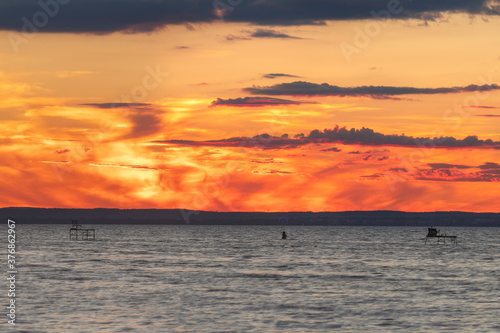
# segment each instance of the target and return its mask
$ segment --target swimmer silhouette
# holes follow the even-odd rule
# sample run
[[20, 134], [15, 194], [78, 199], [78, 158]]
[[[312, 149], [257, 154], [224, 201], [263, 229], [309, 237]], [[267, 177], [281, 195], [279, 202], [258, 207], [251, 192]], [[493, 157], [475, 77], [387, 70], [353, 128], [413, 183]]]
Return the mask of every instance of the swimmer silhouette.
[[285, 231], [283, 231], [282, 235], [282, 239], [286, 239], [287, 237], [287, 235]]

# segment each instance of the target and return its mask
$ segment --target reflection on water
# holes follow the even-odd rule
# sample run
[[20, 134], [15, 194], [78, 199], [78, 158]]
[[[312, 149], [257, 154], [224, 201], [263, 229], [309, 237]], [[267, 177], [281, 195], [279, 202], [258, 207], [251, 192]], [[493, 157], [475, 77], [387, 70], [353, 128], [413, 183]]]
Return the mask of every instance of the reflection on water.
[[281, 240], [282, 226], [96, 226], [96, 242], [69, 241], [69, 225], [18, 225], [18, 329], [30, 332], [177, 332], [235, 332], [422, 331], [457, 330], [471, 332], [499, 331], [500, 295], [499, 288], [500, 230], [495, 228], [448, 228], [447, 233], [459, 235], [459, 245], [423, 245], [427, 229], [411, 227], [286, 227], [287, 240]]

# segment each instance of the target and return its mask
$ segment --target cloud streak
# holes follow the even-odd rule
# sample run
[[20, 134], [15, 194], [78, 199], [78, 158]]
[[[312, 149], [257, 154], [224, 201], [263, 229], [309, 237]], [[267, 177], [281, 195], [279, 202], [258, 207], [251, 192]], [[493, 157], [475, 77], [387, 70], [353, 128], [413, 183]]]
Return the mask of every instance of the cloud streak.
[[473, 106], [468, 106], [463, 108], [470, 108], [485, 109], [500, 109], [500, 107], [488, 106], [477, 106], [471, 105]]
[[64, 154], [70, 152], [70, 149], [66, 148], [67, 149], [56, 150], [55, 153], [58, 154]]
[[298, 78], [299, 76], [289, 74], [281, 73], [268, 73], [263, 75], [263, 78], [273, 79], [278, 78], [289, 78], [287, 77], [294, 78]]
[[[221, 20], [213, 0], [157, 0], [153, 1], [135, 0], [122, 1], [118, 4], [113, 0], [73, 0], [58, 6], [56, 15], [51, 15], [50, 23], [43, 27], [43, 32], [60, 32], [106, 34], [118, 31], [128, 33], [147, 33], [161, 29], [167, 25], [217, 22]], [[279, 26], [323, 24], [327, 21], [373, 19], [374, 15], [387, 11], [388, 0], [357, 1], [333, 0], [316, 0], [312, 6], [309, 0], [246, 0], [236, 5], [227, 5], [222, 9], [225, 14], [224, 21], [246, 23], [258, 25]], [[398, 20], [414, 18], [425, 20], [434, 19], [445, 13], [464, 13], [474, 15], [500, 15], [500, 6], [496, 0], [421, 0], [417, 1], [405, 1], [400, 4], [401, 11], [397, 16]], [[23, 16], [29, 20], [38, 12], [48, 12], [40, 6], [38, 1], [26, 0], [2, 0], [0, 4], [0, 30], [8, 30], [21, 31], [23, 27]]]
[[306, 103], [311, 103], [309, 102], [304, 102], [282, 99], [267, 97], [244, 97], [246, 98], [224, 99], [218, 98], [211, 102], [211, 107], [222, 106], [244, 107], [248, 106], [253, 107], [259, 107], [277, 105], [298, 105]]
[[118, 103], [92, 103], [80, 104], [78, 105], [84, 106], [88, 106], [101, 109], [108, 109], [123, 108], [134, 107], [132, 108], [139, 107], [148, 107], [152, 105], [153, 104], [145, 103], [122, 103], [116, 102]]
[[249, 37], [236, 35], [230, 34], [225, 36], [227, 41], [244, 40], [251, 40], [251, 38]]
[[161, 170], [161, 169], [154, 167], [144, 166], [140, 165], [136, 165], [116, 164], [106, 164], [92, 163], [87, 164], [91, 166], [102, 167], [113, 167], [129, 169], [149, 170]]
[[329, 151], [336, 152], [341, 152], [342, 150], [336, 147], [334, 147], [330, 148], [323, 149], [320, 151], [329, 152]]
[[375, 99], [381, 99], [394, 98], [394, 96], [411, 95], [428, 95], [458, 93], [478, 91], [500, 90], [500, 86], [496, 84], [472, 85], [457, 87], [424, 88], [408, 87], [382, 86], [372, 86], [342, 87], [325, 83], [319, 84], [302, 81], [296, 81], [289, 83], [282, 83], [264, 87], [256, 86], [244, 88], [243, 91], [256, 95], [273, 95], [277, 96], [281, 95], [294, 96], [325, 96], [348, 97], [367, 97]]
[[302, 38], [294, 36], [289, 35], [284, 33], [281, 33], [275, 30], [267, 29], [258, 29], [250, 35], [252, 36], [250, 37], [259, 38], [270, 38], [291, 39], [302, 39]]
[[453, 168], [462, 169], [467, 169], [472, 168], [471, 166], [461, 165], [457, 165], [445, 163], [429, 163], [428, 166], [429, 166], [433, 169], [449, 169]]

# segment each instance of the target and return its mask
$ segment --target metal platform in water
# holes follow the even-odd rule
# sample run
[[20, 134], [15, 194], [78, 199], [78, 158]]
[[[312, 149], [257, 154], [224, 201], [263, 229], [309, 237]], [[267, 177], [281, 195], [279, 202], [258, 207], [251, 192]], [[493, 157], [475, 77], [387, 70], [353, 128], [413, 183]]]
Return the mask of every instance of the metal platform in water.
[[446, 244], [446, 239], [450, 239], [448, 240], [453, 244], [457, 244], [457, 236], [455, 235], [446, 235], [440, 234], [440, 230], [436, 230], [438, 229], [431, 227], [429, 228], [428, 229], [428, 234], [426, 235], [425, 244], [426, 244], [428, 239], [431, 238], [436, 238], [437, 240], [437, 244], [441, 243]]
[[83, 228], [82, 225], [78, 224], [77, 220], [72, 220], [72, 226], [70, 230], [70, 240], [95, 240], [95, 229], [91, 229]]

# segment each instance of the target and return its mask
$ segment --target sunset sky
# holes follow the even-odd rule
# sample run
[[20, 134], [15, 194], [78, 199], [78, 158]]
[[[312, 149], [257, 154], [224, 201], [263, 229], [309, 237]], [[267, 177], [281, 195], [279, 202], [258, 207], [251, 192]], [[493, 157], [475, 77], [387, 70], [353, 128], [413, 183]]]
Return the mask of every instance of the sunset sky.
[[224, 211], [333, 211], [360, 210], [449, 211], [500, 212], [500, 1], [462, 0], [366, 1], [324, 0], [181, 0], [41, 0], [7, 0], [0, 2], [0, 98], [1, 206], [84, 208], [175, 208]]

